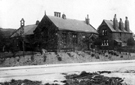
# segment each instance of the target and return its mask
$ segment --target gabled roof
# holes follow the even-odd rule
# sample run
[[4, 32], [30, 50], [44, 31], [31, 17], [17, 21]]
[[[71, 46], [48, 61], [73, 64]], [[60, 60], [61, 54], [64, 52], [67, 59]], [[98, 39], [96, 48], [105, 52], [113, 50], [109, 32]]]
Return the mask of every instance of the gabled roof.
[[64, 19], [59, 17], [49, 16], [47, 17], [53, 22], [56, 27], [58, 27], [59, 30], [68, 30], [75, 31], [88, 32], [97, 33], [97, 32], [95, 28], [89, 24], [87, 24], [83, 21], [81, 21], [73, 19]]
[[113, 26], [113, 21], [109, 20], [103, 20], [103, 22], [105, 22], [112, 32], [123, 32], [128, 33], [132, 33], [130, 29], [130, 32], [126, 31], [125, 29], [121, 30], [119, 30], [121, 29], [115, 30]]
[[[24, 35], [30, 35], [35, 34], [32, 32], [36, 29], [37, 25], [33, 24], [34, 25], [28, 25], [24, 26]], [[19, 29], [14, 32], [11, 36], [12, 37], [14, 37], [20, 35], [20, 33], [22, 29], [22, 27], [19, 28]]]

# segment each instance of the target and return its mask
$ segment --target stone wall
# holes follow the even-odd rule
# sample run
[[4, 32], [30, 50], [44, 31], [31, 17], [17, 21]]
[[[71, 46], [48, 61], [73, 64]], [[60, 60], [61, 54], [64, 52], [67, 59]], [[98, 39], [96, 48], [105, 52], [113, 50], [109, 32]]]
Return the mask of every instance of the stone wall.
[[93, 43], [88, 41], [90, 41], [90, 39], [91, 35], [92, 37], [92, 33], [77, 32], [69, 31], [64, 31], [66, 30], [62, 31], [62, 30], [58, 32], [58, 48], [61, 50], [88, 50], [89, 48], [89, 43]]

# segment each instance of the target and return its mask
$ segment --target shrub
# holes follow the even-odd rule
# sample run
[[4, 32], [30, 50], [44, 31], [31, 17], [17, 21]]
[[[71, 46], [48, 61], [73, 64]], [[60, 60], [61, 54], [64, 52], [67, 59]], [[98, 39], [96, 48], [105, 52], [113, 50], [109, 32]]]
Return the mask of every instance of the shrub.
[[108, 55], [105, 55], [105, 57], [108, 57]]
[[80, 75], [81, 76], [86, 76], [90, 73], [85, 72], [87, 71], [82, 71]]
[[100, 57], [98, 55], [94, 58], [99, 59]]
[[134, 46], [135, 45], [135, 41], [134, 41], [133, 37], [129, 38], [127, 41], [127, 45], [130, 46]]
[[34, 61], [34, 56], [31, 56], [31, 61]]
[[96, 54], [91, 54], [92, 57], [96, 56], [94, 55]]
[[44, 54], [44, 62], [46, 62], [47, 55], [46, 57]]
[[73, 57], [74, 56], [70, 54], [72, 53], [67, 53], [69, 57]]
[[57, 57], [58, 61], [62, 61], [62, 58], [61, 57]]

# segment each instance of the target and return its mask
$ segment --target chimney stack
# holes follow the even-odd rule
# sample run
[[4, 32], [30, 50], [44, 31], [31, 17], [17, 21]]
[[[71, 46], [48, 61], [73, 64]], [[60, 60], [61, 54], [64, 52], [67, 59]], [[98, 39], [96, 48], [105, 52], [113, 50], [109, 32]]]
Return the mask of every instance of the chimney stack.
[[122, 19], [120, 17], [119, 25], [119, 29], [122, 31], [124, 31], [124, 27]]
[[116, 30], [118, 30], [118, 24], [119, 26], [116, 16], [116, 15], [115, 13], [113, 20], [113, 28]]
[[86, 19], [85, 17], [85, 20], [86, 24], [90, 24], [89, 21], [89, 16], [88, 14]]
[[54, 16], [59, 17], [61, 17], [61, 13], [59, 12], [54, 12]]
[[129, 22], [128, 17], [126, 17], [125, 24], [125, 30], [129, 32]]
[[37, 26], [39, 24], [39, 20], [37, 20], [36, 23]]

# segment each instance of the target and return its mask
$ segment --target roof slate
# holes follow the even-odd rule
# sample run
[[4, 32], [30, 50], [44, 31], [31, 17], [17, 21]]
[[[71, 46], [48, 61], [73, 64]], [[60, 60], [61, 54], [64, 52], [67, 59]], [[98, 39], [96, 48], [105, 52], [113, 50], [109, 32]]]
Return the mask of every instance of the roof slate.
[[[32, 25], [28, 25], [24, 26], [24, 35], [28, 35], [35, 34], [33, 32], [36, 28], [38, 26], [34, 24]], [[21, 27], [10, 36], [13, 37], [20, 35], [20, 33], [22, 29]]]
[[[116, 30], [113, 28], [113, 21], [109, 20], [104, 20], [104, 22], [105, 22], [112, 32], [123, 32], [128, 33], [132, 33], [130, 29], [130, 32], [126, 31], [125, 29], [121, 30], [120, 29]], [[123, 23], [123, 25], [124, 25], [124, 24]]]
[[49, 16], [48, 16], [51, 21], [60, 29], [58, 30], [68, 30], [75, 31], [88, 32], [97, 33], [96, 29], [92, 26], [89, 24], [90, 25], [87, 24], [83, 21], [81, 21], [73, 19], [64, 19], [59, 17]]

